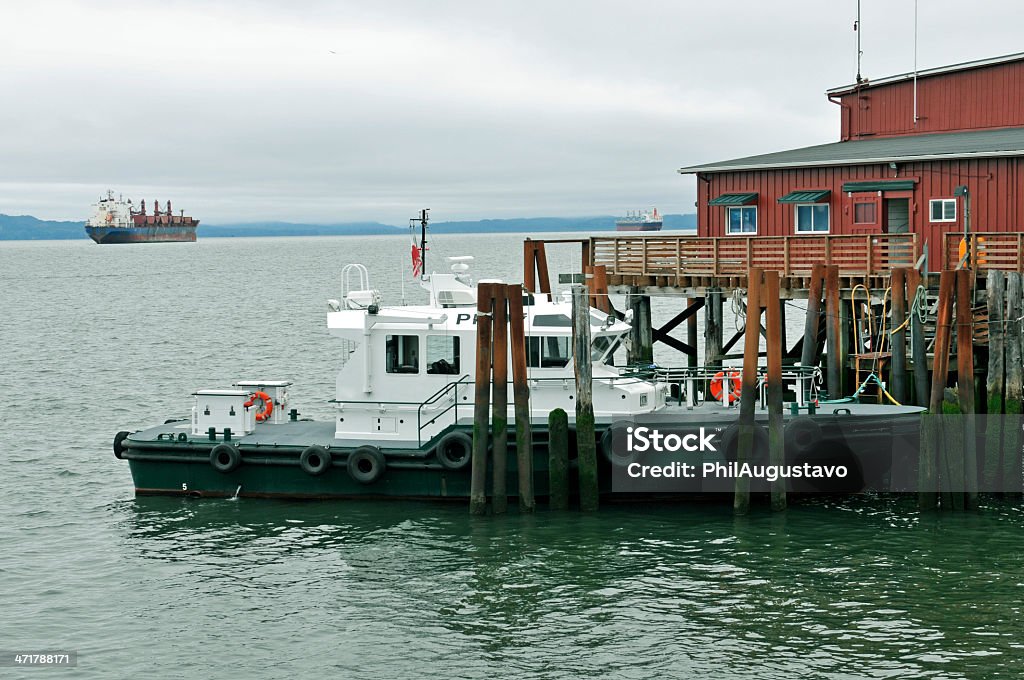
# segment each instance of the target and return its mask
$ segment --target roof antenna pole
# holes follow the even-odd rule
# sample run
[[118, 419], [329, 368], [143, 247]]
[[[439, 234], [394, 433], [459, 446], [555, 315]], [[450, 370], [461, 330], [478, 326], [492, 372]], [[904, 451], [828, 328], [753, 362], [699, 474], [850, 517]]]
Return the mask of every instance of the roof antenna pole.
[[422, 209], [420, 217], [421, 229], [421, 252], [423, 272], [426, 273], [427, 231], [427, 227], [429, 219], [428, 214], [428, 209]]
[[862, 55], [861, 44], [861, 34], [860, 30], [861, 24], [861, 4], [860, 0], [857, 0], [857, 17], [854, 24], [854, 31], [856, 35], [857, 67], [856, 79], [855, 81], [858, 86], [862, 83], [861, 66], [861, 59]]
[[913, 123], [916, 128], [919, 119], [918, 112], [918, 85], [917, 81], [918, 69], [918, 0], [915, 0], [914, 7], [914, 68], [913, 91]]

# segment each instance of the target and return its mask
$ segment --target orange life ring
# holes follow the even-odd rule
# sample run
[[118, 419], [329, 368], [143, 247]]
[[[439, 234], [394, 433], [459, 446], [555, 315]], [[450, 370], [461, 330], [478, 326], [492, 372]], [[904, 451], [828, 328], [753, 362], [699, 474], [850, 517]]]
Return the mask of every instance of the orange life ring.
[[730, 403], [739, 399], [742, 385], [741, 374], [737, 371], [733, 370], [727, 374], [721, 370], [713, 376], [710, 387], [711, 393], [716, 401], [722, 401], [723, 385], [728, 381], [730, 388], [728, 398]]
[[261, 400], [262, 404], [261, 410], [257, 411], [255, 417], [257, 421], [264, 421], [270, 416], [273, 410], [273, 402], [267, 393], [260, 391], [256, 391], [244, 405], [247, 408], [253, 406], [257, 399]]

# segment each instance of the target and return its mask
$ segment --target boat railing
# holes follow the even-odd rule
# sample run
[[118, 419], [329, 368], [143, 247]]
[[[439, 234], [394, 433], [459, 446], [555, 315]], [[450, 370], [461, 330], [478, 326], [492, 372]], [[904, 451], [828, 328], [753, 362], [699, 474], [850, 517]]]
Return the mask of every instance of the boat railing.
[[[422, 432], [426, 426], [435, 423], [449, 411], [454, 411], [453, 423], [457, 423], [458, 419], [459, 393], [459, 388], [468, 384], [471, 376], [467, 374], [460, 377], [458, 381], [448, 383], [428, 398], [419, 404], [417, 411], [417, 437], [418, 445], [422, 447]], [[443, 410], [430, 416], [425, 425], [423, 416], [424, 410], [435, 404], [446, 397], [451, 392], [451, 401]]]
[[[652, 365], [647, 367], [641, 366], [624, 367], [619, 370], [625, 376], [644, 378], [670, 384], [672, 394], [680, 405], [685, 401], [687, 408], [698, 406], [702, 389], [705, 395], [712, 391], [716, 382], [719, 388], [718, 400], [726, 407], [730, 407], [737, 401], [733, 395], [732, 385], [741, 379], [742, 371], [740, 367], [667, 367]], [[817, 401], [822, 379], [822, 372], [819, 367], [805, 366], [789, 366], [782, 369], [781, 378], [784, 386], [788, 385], [792, 388], [797, 406], [804, 409], [809, 403]], [[756, 369], [756, 382], [759, 401], [762, 409], [766, 403], [767, 368], [762, 366]]]

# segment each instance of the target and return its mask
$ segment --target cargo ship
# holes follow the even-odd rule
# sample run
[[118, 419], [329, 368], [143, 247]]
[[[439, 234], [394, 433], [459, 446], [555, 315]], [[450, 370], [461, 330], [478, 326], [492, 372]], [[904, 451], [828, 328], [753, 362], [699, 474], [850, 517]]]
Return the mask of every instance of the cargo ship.
[[200, 221], [185, 215], [183, 211], [178, 215], [173, 214], [171, 202], [167, 201], [165, 210], [161, 211], [159, 201], [154, 201], [153, 214], [147, 214], [144, 199], [137, 210], [130, 199], [126, 201], [121, 197], [115, 197], [112, 191], [108, 191], [106, 196], [101, 198], [95, 206], [95, 213], [86, 223], [85, 228], [87, 235], [98, 244], [161, 242], [196, 242], [196, 229]]
[[655, 207], [652, 211], [640, 211], [629, 213], [624, 217], [616, 220], [616, 231], [660, 231], [663, 225], [662, 218]]

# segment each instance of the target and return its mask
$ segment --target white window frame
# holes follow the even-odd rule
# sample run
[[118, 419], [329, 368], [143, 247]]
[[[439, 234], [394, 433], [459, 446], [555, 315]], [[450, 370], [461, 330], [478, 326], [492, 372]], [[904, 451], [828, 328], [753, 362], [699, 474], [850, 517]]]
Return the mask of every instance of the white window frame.
[[[758, 232], [758, 209], [756, 205], [745, 205], [741, 206], [726, 206], [725, 231], [726, 235], [756, 235]], [[754, 231], [731, 231], [731, 210], [749, 210], [753, 208], [754, 220]], [[741, 217], [741, 230], [743, 225]]]
[[[958, 221], [958, 208], [956, 198], [941, 198], [929, 200], [929, 222], [934, 223], [953, 223]], [[935, 219], [933, 216], [933, 205], [937, 203], [943, 204], [942, 214], [945, 215], [945, 206], [948, 202], [953, 204], [953, 217], [949, 218]]]
[[[800, 203], [794, 205], [794, 229], [796, 234], [807, 234], [811, 235], [822, 234], [826, 234], [830, 233], [831, 221], [831, 203]], [[823, 206], [827, 208], [826, 230], [813, 230], [813, 219], [814, 211], [811, 212], [812, 218], [812, 222], [811, 229], [801, 229], [799, 221], [799, 207], [815, 207], [818, 206]]]

